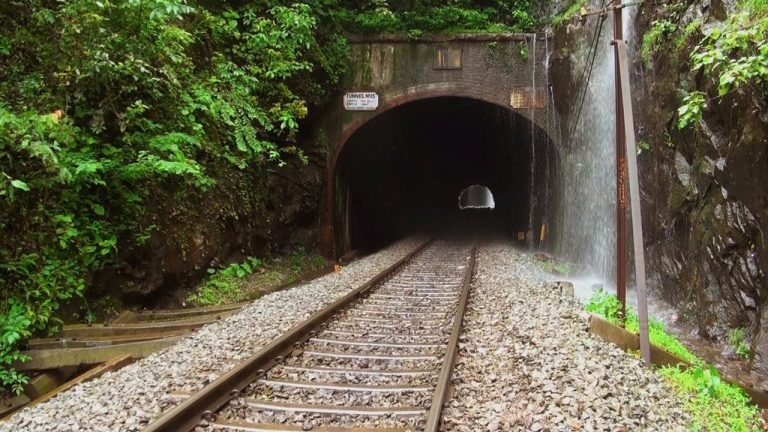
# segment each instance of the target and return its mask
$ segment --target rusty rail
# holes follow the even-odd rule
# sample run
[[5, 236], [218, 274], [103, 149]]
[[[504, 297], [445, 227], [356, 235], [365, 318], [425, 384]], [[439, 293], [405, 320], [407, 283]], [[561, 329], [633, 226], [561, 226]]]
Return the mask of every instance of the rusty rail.
[[473, 245], [467, 265], [462, 283], [462, 291], [453, 325], [444, 360], [441, 369], [435, 393], [428, 414], [425, 428], [425, 432], [437, 432], [440, 424], [442, 408], [446, 398], [451, 378], [456, 355], [458, 348], [458, 343], [462, 327], [464, 313], [467, 306], [472, 277], [475, 265], [477, 246]]
[[175, 432], [192, 430], [199, 422], [201, 418], [220, 409], [231, 397], [232, 393], [241, 391], [258, 376], [281, 359], [297, 345], [309, 338], [311, 331], [324, 323], [340, 310], [359, 298], [396, 271], [430, 243], [431, 239], [425, 241], [408, 254], [361, 286], [311, 316], [306, 320], [266, 346], [246, 360], [225, 373], [198, 392], [185, 400], [145, 428], [144, 432]]

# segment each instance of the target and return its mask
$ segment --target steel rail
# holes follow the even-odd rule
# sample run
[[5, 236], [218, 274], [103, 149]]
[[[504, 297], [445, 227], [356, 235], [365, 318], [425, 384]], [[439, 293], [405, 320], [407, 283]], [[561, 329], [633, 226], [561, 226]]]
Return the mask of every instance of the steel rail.
[[449, 385], [458, 348], [458, 344], [463, 322], [463, 318], [467, 305], [476, 258], [477, 246], [473, 244], [462, 284], [462, 291], [448, 345], [436, 388], [428, 414], [424, 432], [437, 432], [440, 424], [443, 405], [447, 396]]
[[182, 402], [145, 428], [143, 432], [172, 432], [189, 431], [199, 424], [201, 417], [218, 410], [231, 399], [231, 393], [241, 391], [265, 370], [272, 366], [294, 349], [296, 345], [301, 343], [310, 337], [310, 332], [326, 322], [343, 308], [359, 298], [395, 272], [429, 244], [433, 240], [430, 238], [422, 243], [402, 258], [353, 291], [317, 312], [263, 348], [246, 360], [228, 371]]

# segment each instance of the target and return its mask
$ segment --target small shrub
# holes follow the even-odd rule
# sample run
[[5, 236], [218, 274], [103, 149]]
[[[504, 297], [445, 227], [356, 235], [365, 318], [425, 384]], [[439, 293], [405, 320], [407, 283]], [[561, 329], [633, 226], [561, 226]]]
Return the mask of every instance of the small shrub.
[[239, 285], [239, 280], [253, 273], [253, 271], [261, 265], [261, 260], [254, 257], [248, 257], [243, 263], [234, 263], [220, 269], [209, 269], [208, 272], [211, 276], [195, 289], [193, 293], [188, 296], [187, 301], [198, 306], [209, 306], [230, 303], [234, 303], [245, 299]]
[[586, 0], [575, 0], [570, 3], [568, 7], [561, 12], [555, 15], [552, 19], [551, 23], [554, 28], [559, 27], [570, 19], [574, 16], [578, 14], [581, 8], [584, 7], [587, 2]]
[[607, 320], [616, 324], [620, 323], [619, 317], [619, 313], [621, 309], [621, 304], [615, 296], [607, 292], [604, 288], [600, 287], [590, 298], [584, 308], [587, 311], [601, 316]]
[[744, 329], [739, 327], [734, 329], [730, 330], [728, 334], [728, 341], [738, 355], [745, 359], [749, 357], [750, 351], [750, 347], [746, 341], [746, 337]]
[[677, 25], [667, 20], [657, 20], [652, 23], [650, 27], [643, 36], [641, 48], [641, 56], [646, 67], [650, 65], [652, 58], [658, 50], [662, 49], [664, 43], [673, 33], [677, 31]]
[[28, 356], [21, 354], [18, 348], [18, 342], [31, 336], [31, 328], [32, 322], [27, 318], [25, 309], [21, 304], [13, 303], [6, 314], [0, 315], [0, 383], [5, 387], [9, 389], [16, 394], [20, 394], [23, 389], [23, 385], [28, 382], [28, 377], [11, 368], [12, 362], [29, 360]]

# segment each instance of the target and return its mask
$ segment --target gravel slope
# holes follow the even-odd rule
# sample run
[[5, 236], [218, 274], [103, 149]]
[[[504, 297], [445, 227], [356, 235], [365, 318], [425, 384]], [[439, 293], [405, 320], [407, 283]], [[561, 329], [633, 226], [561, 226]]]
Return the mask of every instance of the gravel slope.
[[23, 410], [0, 424], [0, 431], [22, 431], [26, 432], [47, 431], [67, 432], [88, 431], [139, 431], [151, 420], [173, 405], [173, 400], [167, 396], [169, 391], [177, 390], [196, 391], [316, 311], [352, 290], [411, 251], [422, 239], [411, 238], [399, 242], [381, 251], [352, 263], [340, 272], [327, 275], [293, 289], [270, 294], [245, 307], [241, 312], [222, 321], [202, 328], [174, 346], [150, 356], [118, 371], [78, 386], [41, 405]]
[[577, 304], [544, 287], [544, 281], [551, 278], [540, 270], [533, 259], [502, 243], [493, 243], [480, 248], [470, 303], [464, 321], [464, 333], [460, 346], [460, 354], [453, 377], [455, 387], [453, 397], [444, 411], [444, 430], [453, 431], [669, 431], [683, 430], [688, 418], [676, 393], [664, 383], [659, 375], [642, 367], [641, 362], [617, 348], [591, 336]]

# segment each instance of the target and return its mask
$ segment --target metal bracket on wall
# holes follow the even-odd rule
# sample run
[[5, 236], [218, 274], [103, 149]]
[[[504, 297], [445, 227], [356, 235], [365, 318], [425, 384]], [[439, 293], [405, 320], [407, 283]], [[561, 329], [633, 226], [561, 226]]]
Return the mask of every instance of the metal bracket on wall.
[[462, 68], [462, 48], [458, 47], [437, 47], [435, 50], [433, 69], [440, 70], [454, 70]]

